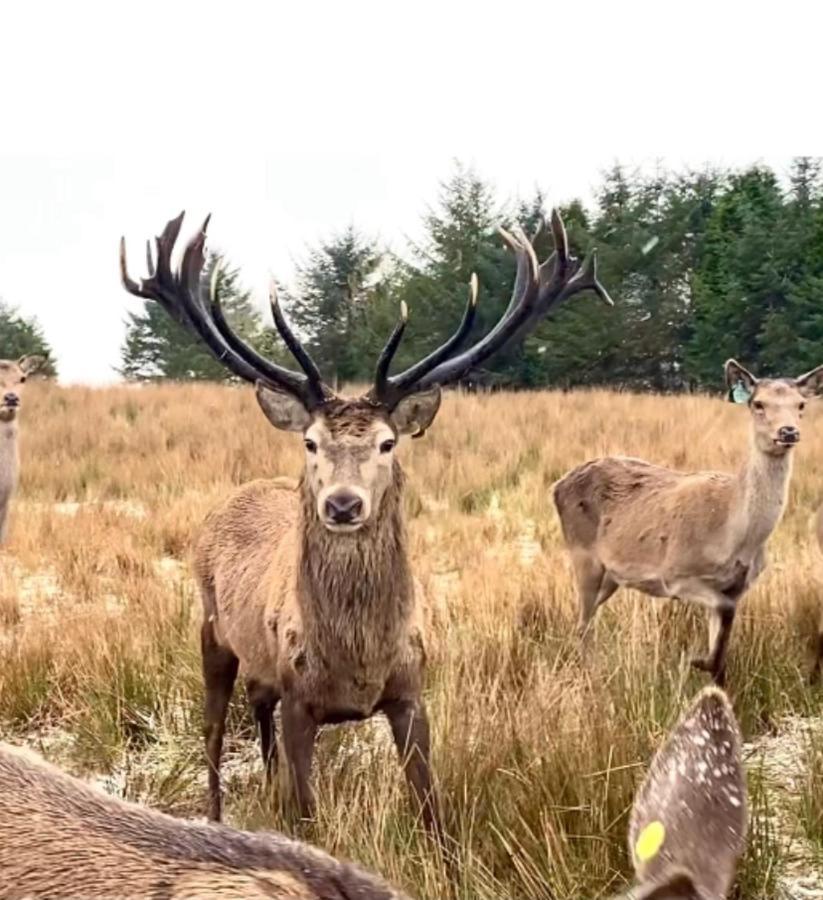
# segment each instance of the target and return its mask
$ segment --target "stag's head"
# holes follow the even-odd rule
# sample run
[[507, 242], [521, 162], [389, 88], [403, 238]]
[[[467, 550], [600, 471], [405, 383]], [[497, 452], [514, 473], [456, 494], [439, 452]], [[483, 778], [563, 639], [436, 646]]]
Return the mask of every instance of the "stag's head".
[[821, 395], [823, 391], [823, 365], [795, 378], [758, 378], [734, 360], [728, 360], [724, 366], [730, 401], [748, 405], [751, 415], [755, 446], [763, 453], [773, 456], [784, 456], [800, 441], [800, 425], [807, 399]]
[[500, 232], [516, 256], [517, 270], [512, 296], [505, 313], [490, 332], [466, 350], [459, 350], [473, 326], [477, 300], [477, 280], [472, 276], [467, 303], [459, 326], [447, 342], [401, 373], [388, 374], [406, 326], [408, 312], [402, 304], [400, 318], [377, 361], [373, 386], [361, 398], [341, 399], [322, 381], [321, 373], [284, 318], [274, 289], [271, 294], [271, 310], [276, 328], [302, 371], [289, 370], [261, 356], [231, 330], [222, 312], [214, 278], [208, 300], [200, 293], [207, 221], [185, 249], [179, 271], [172, 270], [171, 255], [184, 215], [170, 221], [156, 242], [156, 261], [148, 247], [149, 277], [136, 282], [128, 276], [124, 244], [121, 240], [121, 273], [124, 286], [132, 294], [159, 302], [176, 321], [195, 334], [221, 363], [239, 377], [256, 385], [257, 399], [266, 417], [276, 428], [302, 433], [306, 455], [304, 483], [312, 493], [317, 517], [331, 532], [355, 532], [374, 520], [388, 491], [398, 482], [394, 452], [400, 436], [422, 437], [440, 408], [440, 386], [456, 380], [495, 354], [506, 344], [527, 334], [550, 309], [577, 293], [591, 289], [610, 305], [611, 300], [597, 278], [594, 254], [582, 262], [569, 255], [565, 229], [556, 211], [550, 220], [555, 251], [544, 263], [538, 264], [531, 242], [521, 233]]
[[28, 376], [34, 373], [45, 361], [42, 356], [29, 355], [22, 357], [17, 361], [7, 360], [0, 360], [0, 421], [7, 422], [15, 419], [21, 403], [23, 388]]

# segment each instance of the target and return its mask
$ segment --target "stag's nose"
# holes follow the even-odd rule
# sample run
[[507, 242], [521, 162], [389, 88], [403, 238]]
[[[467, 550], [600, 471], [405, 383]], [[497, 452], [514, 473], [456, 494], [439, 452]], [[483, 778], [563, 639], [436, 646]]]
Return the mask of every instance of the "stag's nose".
[[800, 440], [800, 433], [798, 428], [791, 426], [784, 426], [779, 429], [778, 434], [778, 439], [780, 443], [788, 445], [795, 444]]
[[5, 406], [10, 407], [15, 407], [19, 406], [20, 400], [19, 396], [15, 393], [9, 392], [4, 395], [3, 400]]
[[329, 496], [326, 500], [325, 509], [328, 519], [337, 524], [349, 524], [356, 520], [363, 510], [363, 502], [359, 497], [350, 492], [339, 492]]

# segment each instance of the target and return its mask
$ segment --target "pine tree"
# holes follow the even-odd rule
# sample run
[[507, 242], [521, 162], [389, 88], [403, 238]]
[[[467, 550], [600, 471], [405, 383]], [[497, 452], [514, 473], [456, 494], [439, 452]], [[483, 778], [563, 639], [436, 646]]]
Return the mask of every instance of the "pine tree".
[[370, 343], [369, 336], [371, 307], [383, 297], [388, 276], [386, 256], [377, 245], [350, 226], [341, 234], [332, 237], [309, 252], [308, 260], [297, 268], [297, 291], [288, 304], [288, 314], [302, 335], [308, 350], [330, 384], [362, 380], [369, 377], [369, 367], [375, 361], [367, 358], [366, 350]]
[[24, 317], [14, 308], [0, 300], [0, 358], [5, 359], [16, 360], [25, 355], [35, 354], [45, 357], [46, 361], [38, 370], [38, 374], [54, 377], [57, 373], [52, 351], [46, 340], [41, 328], [36, 319]]

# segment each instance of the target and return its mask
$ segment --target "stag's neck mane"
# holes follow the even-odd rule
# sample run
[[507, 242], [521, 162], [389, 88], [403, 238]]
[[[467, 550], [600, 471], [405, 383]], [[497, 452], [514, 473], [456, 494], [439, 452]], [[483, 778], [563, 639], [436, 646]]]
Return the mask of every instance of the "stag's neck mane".
[[318, 520], [315, 500], [304, 481], [300, 485], [302, 526], [298, 570], [298, 594], [304, 626], [311, 639], [336, 651], [347, 650], [355, 657], [364, 660], [385, 653], [394, 647], [411, 610], [414, 599], [414, 588], [407, 552], [407, 538], [402, 506], [405, 477], [399, 464], [395, 461], [392, 482], [386, 491], [373, 518], [363, 528], [351, 534], [334, 534]]

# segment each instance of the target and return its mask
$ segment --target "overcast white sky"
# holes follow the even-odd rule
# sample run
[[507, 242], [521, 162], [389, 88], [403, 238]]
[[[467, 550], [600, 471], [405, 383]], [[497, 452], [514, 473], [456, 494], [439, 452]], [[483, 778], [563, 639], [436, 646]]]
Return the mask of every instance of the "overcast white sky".
[[456, 157], [472, 165], [508, 196], [544, 187], [550, 202], [589, 195], [602, 170], [617, 160], [643, 165], [746, 164], [760, 160], [784, 172], [792, 154], [821, 152], [819, 12], [812, 3], [694, 2], [525, 3], [437, 2], [197, 3], [147, 0], [101, 3], [6, 3], [0, 33], [0, 297], [39, 319], [58, 357], [63, 382], [113, 381], [129, 298], [118, 284], [116, 243], [124, 232], [130, 244], [132, 272], [141, 272], [144, 240], [183, 208], [191, 214], [185, 234], [210, 210], [212, 239], [242, 270], [244, 280], [263, 300], [270, 270], [287, 279], [308, 245], [352, 222], [398, 249], [412, 235]]

